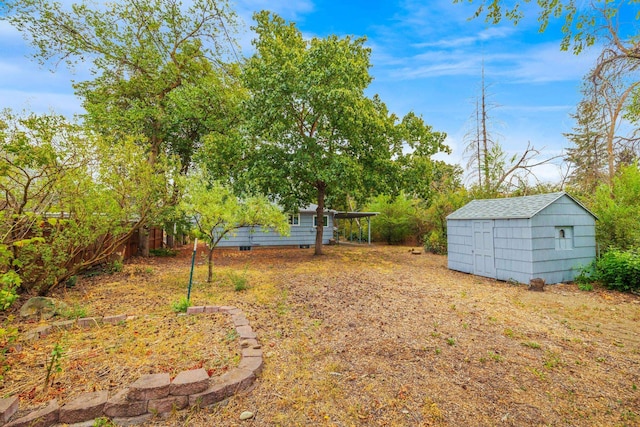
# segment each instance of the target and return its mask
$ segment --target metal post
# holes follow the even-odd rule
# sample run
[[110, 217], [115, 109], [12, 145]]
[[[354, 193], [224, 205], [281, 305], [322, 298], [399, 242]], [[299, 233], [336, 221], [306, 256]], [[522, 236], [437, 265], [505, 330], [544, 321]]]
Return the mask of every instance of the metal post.
[[192, 281], [194, 268], [195, 261], [197, 248], [197, 238], [195, 238], [193, 251], [191, 265], [190, 277], [189, 279], [188, 290], [187, 301], [190, 301], [190, 297], [192, 285]]
[[368, 244], [371, 245], [371, 226], [370, 221], [371, 217], [368, 216], [367, 218], [368, 226]]

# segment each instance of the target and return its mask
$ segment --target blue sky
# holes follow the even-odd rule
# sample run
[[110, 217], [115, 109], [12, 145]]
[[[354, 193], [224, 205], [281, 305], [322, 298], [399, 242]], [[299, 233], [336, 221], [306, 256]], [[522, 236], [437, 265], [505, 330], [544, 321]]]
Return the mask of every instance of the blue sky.
[[[367, 45], [372, 49], [372, 75], [374, 79], [368, 94], [378, 93], [391, 111], [401, 116], [410, 111], [422, 116], [436, 130], [448, 133], [447, 143], [454, 151], [446, 160], [466, 164], [463, 157], [465, 133], [473, 126], [474, 102], [480, 92], [481, 72], [483, 61], [491, 108], [490, 114], [497, 140], [507, 152], [515, 154], [524, 150], [529, 142], [549, 157], [559, 154], [568, 144], [562, 133], [571, 131], [573, 123], [569, 115], [580, 99], [579, 90], [582, 78], [594, 64], [598, 50], [592, 49], [578, 56], [560, 50], [559, 23], [552, 24], [544, 34], [538, 33], [538, 23], [532, 13], [517, 26], [508, 23], [490, 27], [480, 20], [468, 21], [473, 9], [465, 4], [454, 5], [451, 0], [367, 0], [236, 0], [235, 5], [245, 30], [237, 34], [243, 55], [252, 54], [250, 41], [253, 36], [248, 29], [253, 11], [268, 9], [295, 23], [306, 36], [348, 35], [368, 37]], [[20, 35], [4, 21], [0, 21], [0, 106], [39, 112], [53, 111], [67, 115], [81, 113], [80, 101], [72, 94], [71, 82], [90, 78], [88, 71], [80, 67], [73, 75], [62, 65], [53, 73], [24, 56], [31, 51]], [[537, 171], [541, 180], [556, 181], [560, 175], [558, 165], [547, 165]]]

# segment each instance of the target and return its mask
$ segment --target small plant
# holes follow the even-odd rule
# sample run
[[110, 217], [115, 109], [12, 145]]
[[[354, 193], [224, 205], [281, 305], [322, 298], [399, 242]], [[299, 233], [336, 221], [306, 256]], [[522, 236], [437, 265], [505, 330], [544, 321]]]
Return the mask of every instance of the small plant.
[[0, 311], [4, 311], [8, 309], [18, 297], [17, 290], [21, 284], [21, 280], [17, 273], [13, 270], [10, 270], [4, 273], [0, 273]]
[[61, 363], [61, 359], [64, 355], [64, 350], [59, 343], [56, 343], [50, 355], [50, 360], [46, 368], [46, 374], [44, 387], [45, 391], [53, 381], [55, 374], [62, 371]]
[[6, 362], [6, 354], [9, 349], [9, 345], [17, 340], [18, 336], [18, 328], [8, 325], [13, 319], [12, 315], [5, 321], [5, 325], [0, 328], [0, 381], [4, 380], [4, 374], [10, 370], [10, 366]]
[[86, 308], [78, 304], [74, 304], [72, 307], [68, 307], [62, 308], [57, 311], [57, 314], [62, 317], [68, 319], [76, 319], [88, 317], [88, 313]]
[[559, 354], [556, 353], [551, 351], [548, 351], [546, 355], [546, 359], [544, 363], [545, 368], [550, 369], [552, 369], [558, 367], [562, 365], [562, 361]]
[[116, 425], [109, 418], [105, 417], [95, 418], [93, 425], [93, 427], [115, 427]]
[[238, 332], [234, 329], [230, 329], [227, 333], [225, 337], [225, 341], [229, 343], [230, 342], [235, 341], [239, 336]]
[[582, 291], [588, 292], [593, 291], [594, 288], [592, 283], [578, 283], [578, 289]]
[[240, 274], [234, 271], [227, 272], [227, 277], [233, 286], [235, 291], [238, 292], [246, 290], [248, 288], [247, 283], [248, 281], [246, 275], [247, 267], [245, 266], [244, 271]]
[[500, 362], [504, 360], [504, 357], [499, 354], [498, 354], [494, 352], [489, 352], [489, 357], [493, 360], [497, 362]]
[[542, 347], [537, 342], [529, 341], [527, 342], [523, 342], [522, 345], [533, 349], [539, 349]]
[[77, 276], [75, 275], [68, 278], [65, 283], [65, 287], [68, 288], [74, 288], [77, 283]]
[[447, 338], [447, 340], [446, 341], [449, 346], [455, 346], [456, 342], [454, 338]]
[[186, 297], [182, 297], [177, 301], [172, 302], [172, 309], [174, 312], [181, 313], [186, 313], [189, 306], [190, 307], [191, 306], [190, 299], [189, 301]]
[[105, 266], [104, 271], [109, 274], [113, 274], [115, 273], [122, 272], [124, 266], [122, 261], [118, 259], [116, 259], [109, 263]]
[[168, 248], [158, 248], [156, 249], [152, 249], [149, 251], [151, 255], [159, 257], [173, 257], [177, 255], [178, 251]]

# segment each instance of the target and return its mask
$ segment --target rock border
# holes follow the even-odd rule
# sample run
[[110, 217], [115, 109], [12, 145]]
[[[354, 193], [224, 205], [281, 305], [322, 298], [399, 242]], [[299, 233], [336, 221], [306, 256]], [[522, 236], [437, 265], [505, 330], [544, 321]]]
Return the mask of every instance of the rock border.
[[[19, 401], [18, 397], [0, 398], [0, 426], [11, 427], [24, 427], [36, 425], [42, 427], [49, 427], [58, 423], [71, 424], [82, 423], [106, 416], [119, 425], [130, 425], [143, 423], [156, 415], [169, 413], [191, 407], [204, 407], [212, 405], [250, 387], [263, 369], [263, 350], [248, 320], [240, 309], [232, 306], [194, 306], [187, 309], [187, 315], [222, 312], [230, 315], [239, 339], [241, 358], [239, 366], [217, 377], [210, 377], [205, 369], [182, 371], [171, 382], [169, 374], [165, 373], [145, 375], [133, 383], [111, 395], [106, 391], [84, 393], [72, 401], [60, 407], [56, 399], [49, 401], [44, 407], [12, 420], [18, 411]], [[100, 318], [85, 318], [75, 321], [56, 322], [50, 325], [40, 327], [30, 333], [28, 339], [36, 339], [49, 333], [53, 327], [68, 328], [76, 324], [81, 327], [88, 328], [101, 322], [116, 324], [127, 319], [127, 314]]]

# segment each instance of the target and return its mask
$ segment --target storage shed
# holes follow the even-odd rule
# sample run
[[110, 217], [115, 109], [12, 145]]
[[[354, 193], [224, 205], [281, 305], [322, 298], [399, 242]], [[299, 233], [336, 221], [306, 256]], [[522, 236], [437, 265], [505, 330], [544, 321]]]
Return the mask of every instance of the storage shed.
[[448, 242], [448, 267], [454, 270], [502, 280], [514, 280], [525, 284], [534, 278], [542, 278], [548, 283], [554, 283], [572, 281], [578, 273], [579, 268], [590, 263], [596, 257], [595, 226], [596, 216], [578, 201], [564, 192], [510, 198], [475, 200], [447, 216]]

